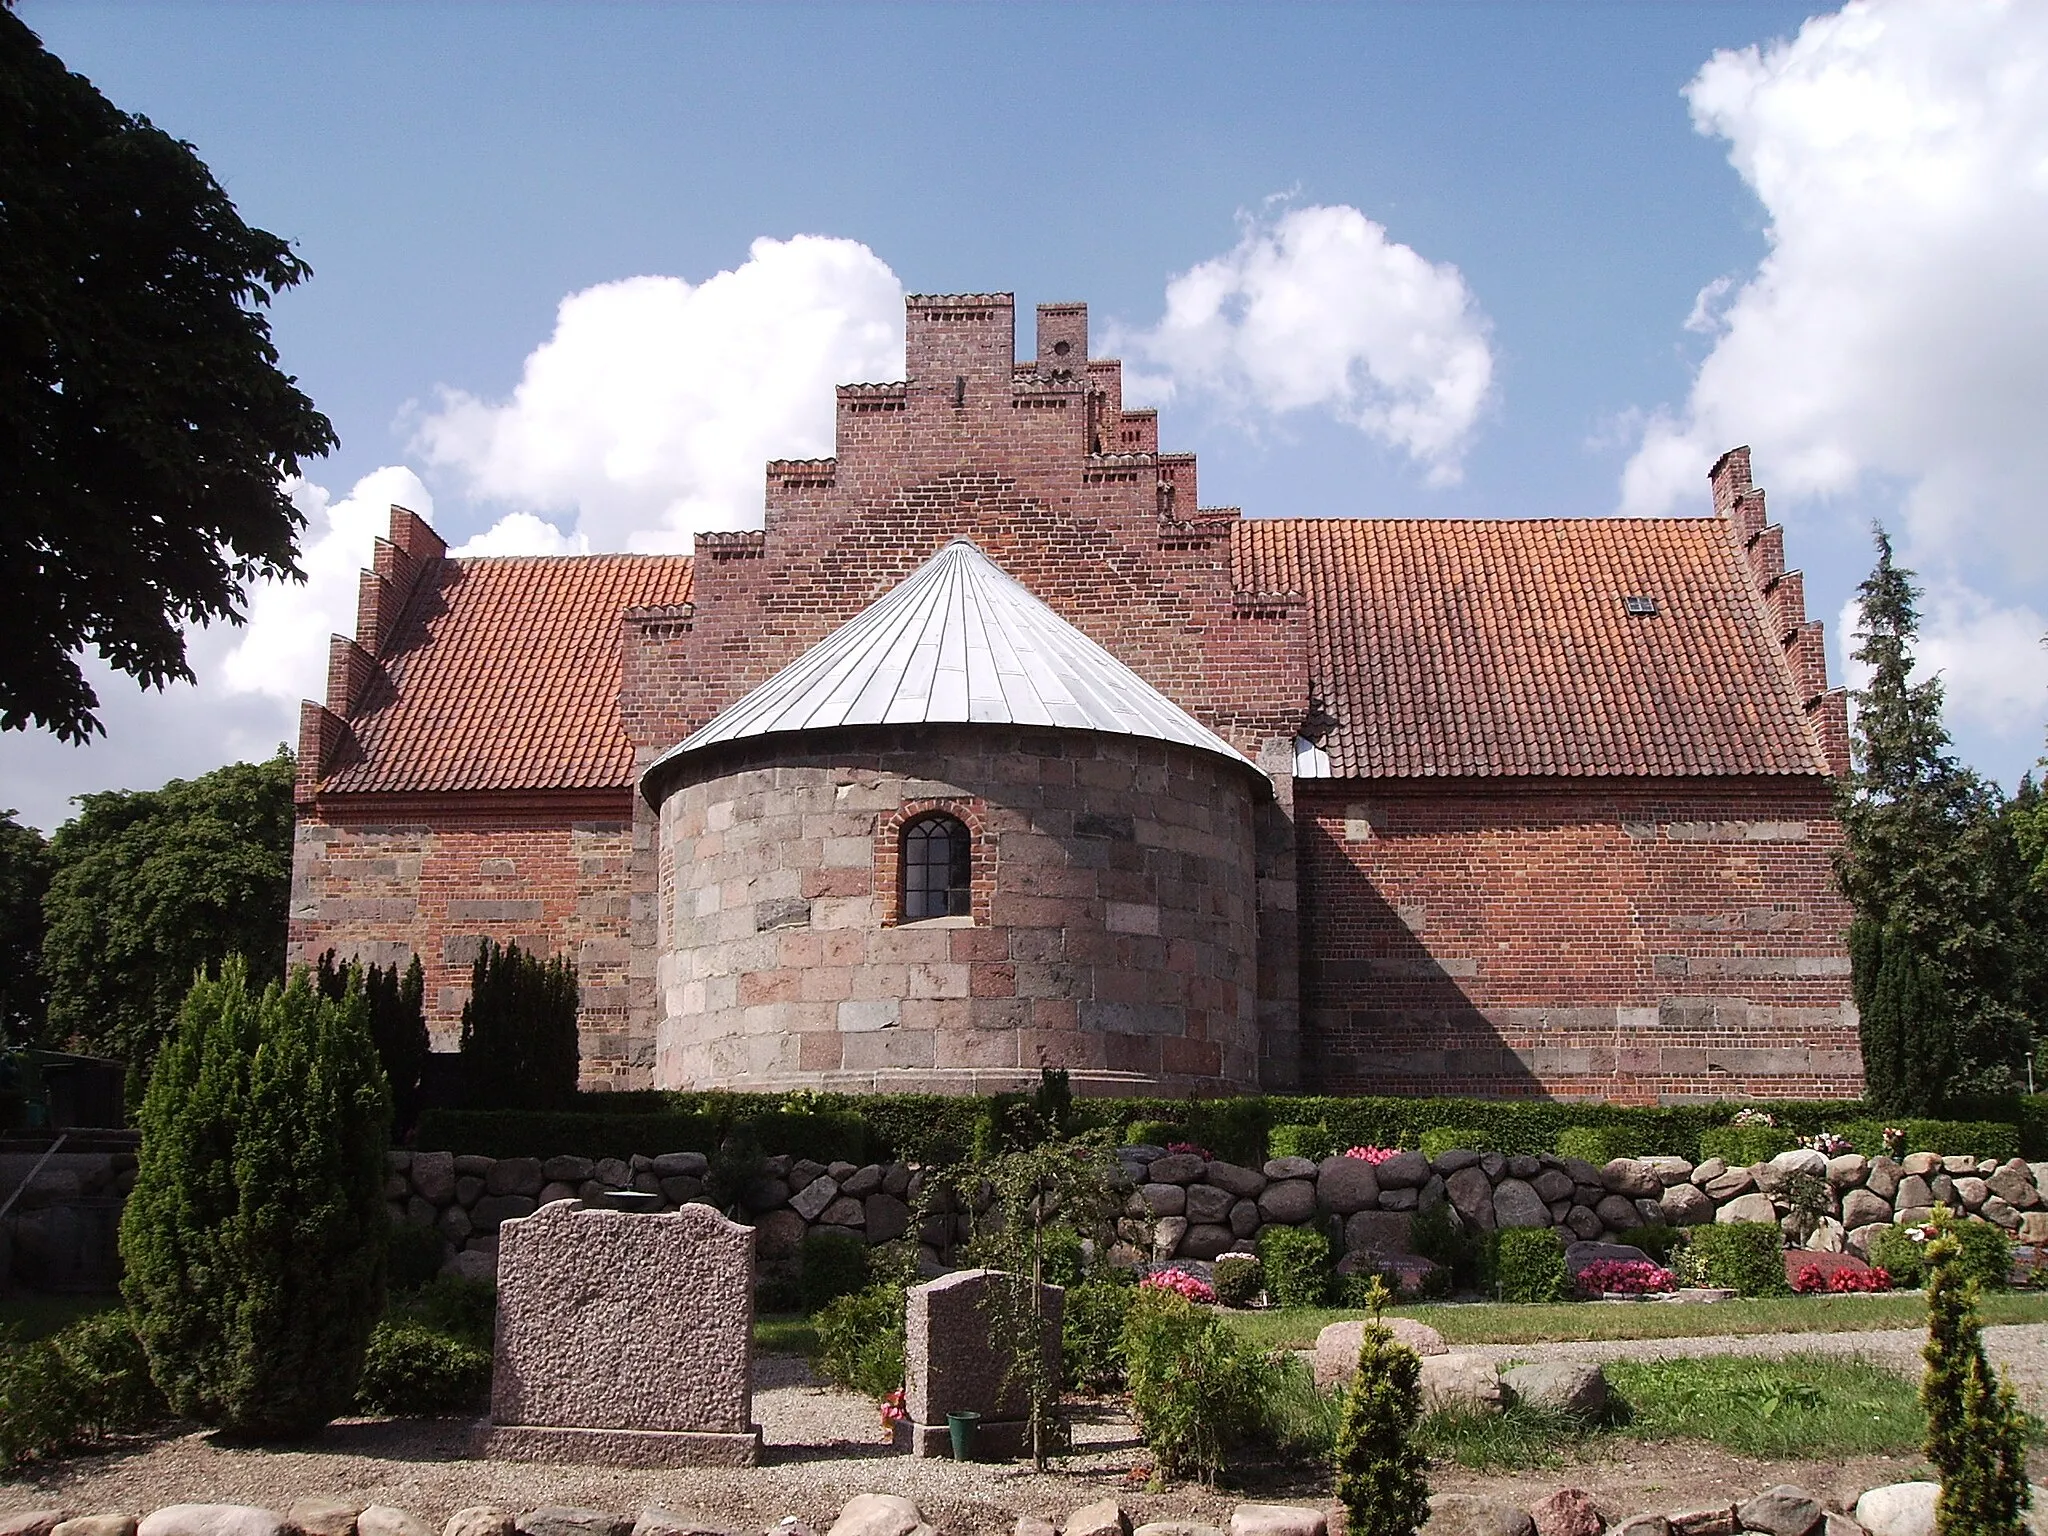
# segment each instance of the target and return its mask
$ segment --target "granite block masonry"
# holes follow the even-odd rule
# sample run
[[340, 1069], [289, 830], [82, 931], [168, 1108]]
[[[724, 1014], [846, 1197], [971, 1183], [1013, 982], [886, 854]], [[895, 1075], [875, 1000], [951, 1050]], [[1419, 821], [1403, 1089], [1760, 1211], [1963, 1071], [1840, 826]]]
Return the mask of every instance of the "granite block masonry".
[[564, 1199], [499, 1227], [498, 1304], [490, 1422], [481, 1454], [505, 1459], [622, 1466], [753, 1465], [759, 1456], [760, 1429], [751, 1422], [751, 1335], [753, 1319], [753, 1231], [700, 1204], [657, 1215], [580, 1208]]
[[[994, 1338], [986, 1301], [993, 1285], [1011, 1278], [996, 1270], [962, 1270], [908, 1291], [906, 1322], [906, 1406], [910, 1414], [912, 1451], [919, 1457], [950, 1454], [948, 1414], [970, 1411], [982, 1415], [976, 1436], [977, 1454], [984, 1459], [1012, 1458], [1030, 1453], [1027, 1395], [1021, 1379], [1006, 1380], [1008, 1356]], [[1060, 1380], [1064, 1290], [1056, 1285], [1041, 1286], [1045, 1324], [1041, 1342], [1050, 1379]]]

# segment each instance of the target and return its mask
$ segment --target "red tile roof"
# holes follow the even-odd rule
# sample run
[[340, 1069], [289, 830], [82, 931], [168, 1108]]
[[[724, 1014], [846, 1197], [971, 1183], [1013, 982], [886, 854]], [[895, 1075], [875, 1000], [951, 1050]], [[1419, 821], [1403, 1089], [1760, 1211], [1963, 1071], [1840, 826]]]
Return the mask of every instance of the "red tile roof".
[[622, 787], [633, 782], [633, 756], [619, 716], [621, 616], [627, 608], [686, 603], [692, 592], [692, 560], [685, 556], [606, 556], [445, 559], [429, 567], [381, 661], [386, 676], [349, 720], [355, 744], [320, 784], [321, 793]]
[[[1246, 520], [1235, 529], [1236, 576], [1240, 589], [1302, 592], [1310, 602], [1312, 685], [1337, 723], [1324, 743], [1334, 777], [1818, 774], [1825, 766], [1727, 523], [1720, 519], [1609, 519], [1564, 520]], [[1630, 617], [1623, 605], [1631, 594], [1657, 599], [1657, 617]]]

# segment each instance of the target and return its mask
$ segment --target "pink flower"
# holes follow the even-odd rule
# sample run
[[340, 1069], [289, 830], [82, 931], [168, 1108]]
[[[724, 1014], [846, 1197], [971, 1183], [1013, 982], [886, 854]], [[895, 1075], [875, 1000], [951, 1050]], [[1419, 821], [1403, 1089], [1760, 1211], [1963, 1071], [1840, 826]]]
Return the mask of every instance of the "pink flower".
[[1347, 1149], [1343, 1155], [1349, 1158], [1362, 1160], [1375, 1167], [1396, 1156], [1401, 1149], [1395, 1148], [1385, 1148], [1374, 1145], [1356, 1146]]
[[1676, 1288], [1675, 1278], [1669, 1270], [1650, 1262], [1641, 1260], [1598, 1260], [1583, 1266], [1578, 1273], [1578, 1285], [1588, 1295], [1618, 1294], [1637, 1295], [1669, 1291]]
[[1166, 1269], [1147, 1275], [1139, 1282], [1140, 1287], [1169, 1292], [1196, 1304], [1213, 1304], [1215, 1300], [1214, 1290], [1209, 1284], [1190, 1274], [1176, 1269]]
[[1809, 1263], [1800, 1267], [1792, 1279], [1792, 1285], [1795, 1292], [1801, 1294], [1814, 1294], [1830, 1288], [1831, 1283], [1817, 1264]]
[[884, 1439], [893, 1442], [895, 1425], [909, 1422], [904, 1389], [898, 1388], [890, 1392], [881, 1402], [880, 1415]]
[[1827, 1290], [1837, 1294], [1885, 1292], [1892, 1288], [1891, 1278], [1887, 1270], [1875, 1266], [1867, 1270], [1838, 1269], [1827, 1278]]
[[1195, 1155], [1205, 1161], [1212, 1160], [1212, 1154], [1198, 1144], [1190, 1142], [1168, 1143], [1167, 1150], [1169, 1154]]

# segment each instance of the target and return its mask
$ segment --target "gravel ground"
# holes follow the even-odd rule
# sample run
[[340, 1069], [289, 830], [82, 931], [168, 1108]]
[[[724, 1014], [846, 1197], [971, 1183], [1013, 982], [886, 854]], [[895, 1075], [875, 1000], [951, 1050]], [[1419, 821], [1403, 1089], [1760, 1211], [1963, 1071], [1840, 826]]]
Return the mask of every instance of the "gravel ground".
[[[164, 1438], [54, 1464], [21, 1481], [0, 1483], [0, 1510], [56, 1504], [75, 1510], [141, 1512], [180, 1500], [244, 1502], [281, 1509], [297, 1496], [313, 1493], [395, 1505], [437, 1524], [463, 1505], [494, 1502], [516, 1510], [552, 1503], [631, 1511], [649, 1505], [704, 1514], [733, 1527], [758, 1531], [793, 1513], [822, 1532], [845, 1499], [867, 1491], [900, 1493], [915, 1500], [947, 1536], [1001, 1536], [1024, 1511], [1054, 1516], [1114, 1493], [1135, 1519], [1193, 1518], [1220, 1525], [1239, 1498], [1325, 1504], [1327, 1481], [1298, 1469], [1255, 1468], [1231, 1495], [1181, 1485], [1164, 1494], [1144, 1494], [1130, 1475], [1147, 1460], [1130, 1422], [1107, 1404], [1082, 1404], [1075, 1414], [1075, 1452], [1043, 1475], [1024, 1467], [914, 1460], [883, 1443], [874, 1403], [815, 1381], [802, 1359], [772, 1356], [757, 1360], [755, 1406], [767, 1450], [756, 1469], [618, 1470], [485, 1462], [469, 1456], [479, 1426], [474, 1420], [344, 1420], [308, 1444], [270, 1448], [230, 1447], [201, 1432]], [[1615, 1516], [1643, 1508], [1707, 1507], [1789, 1480], [1840, 1501], [1869, 1486], [1913, 1475], [1913, 1460], [1865, 1457], [1849, 1463], [1762, 1462], [1698, 1444], [1612, 1442], [1549, 1472], [1493, 1476], [1436, 1468], [1431, 1479], [1438, 1491], [1483, 1492], [1527, 1505], [1558, 1486], [1586, 1487]], [[1916, 1372], [1921, 1332], [1889, 1331], [1472, 1347], [1497, 1360], [1654, 1358], [1727, 1353], [1771, 1355], [1814, 1350], [1855, 1355]], [[1989, 1327], [1984, 1334], [1993, 1360], [2010, 1368], [2030, 1408], [2048, 1407], [2048, 1324]]]

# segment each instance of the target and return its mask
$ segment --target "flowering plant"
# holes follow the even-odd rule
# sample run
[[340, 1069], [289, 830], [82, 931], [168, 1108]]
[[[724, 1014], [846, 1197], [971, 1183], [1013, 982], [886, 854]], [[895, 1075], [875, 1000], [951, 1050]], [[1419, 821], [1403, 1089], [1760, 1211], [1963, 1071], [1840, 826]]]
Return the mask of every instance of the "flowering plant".
[[1582, 1266], [1577, 1277], [1579, 1287], [1588, 1295], [1618, 1294], [1637, 1295], [1670, 1291], [1676, 1288], [1676, 1279], [1669, 1270], [1646, 1260], [1598, 1260]]
[[882, 1430], [885, 1441], [893, 1442], [896, 1425], [909, 1422], [904, 1389], [900, 1387], [893, 1390], [882, 1400], [880, 1411]]
[[1802, 1140], [1801, 1146], [1830, 1158], [1853, 1152], [1854, 1148], [1846, 1137], [1824, 1130]]
[[1214, 1304], [1215, 1294], [1212, 1286], [1196, 1277], [1178, 1269], [1168, 1269], [1154, 1272], [1142, 1278], [1139, 1283], [1140, 1288], [1166, 1291], [1198, 1304]]
[[1904, 1158], [1906, 1151], [1906, 1131], [1899, 1127], [1886, 1127], [1881, 1131], [1885, 1154], [1895, 1158]]
[[1866, 1270], [1839, 1269], [1828, 1278], [1828, 1290], [1838, 1294], [1883, 1292], [1892, 1289], [1892, 1281], [1888, 1271], [1881, 1267], [1873, 1267]]
[[1801, 1266], [1792, 1277], [1792, 1289], [1799, 1294], [1813, 1294], [1827, 1289], [1827, 1282], [1820, 1267], [1816, 1264], [1808, 1263]]
[[1192, 1142], [1168, 1143], [1167, 1150], [1169, 1154], [1197, 1156], [1204, 1161], [1212, 1160], [1212, 1154], [1200, 1145]]
[[1749, 1108], [1736, 1111], [1730, 1123], [1738, 1127], [1776, 1127], [1776, 1122], [1773, 1116], [1761, 1109]]
[[1374, 1145], [1350, 1147], [1343, 1155], [1348, 1158], [1363, 1160], [1375, 1167], [1395, 1157], [1401, 1149], [1395, 1148], [1385, 1148]]

